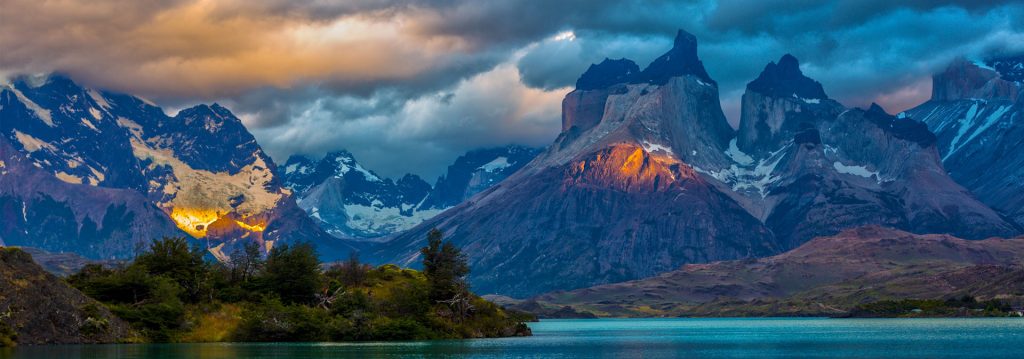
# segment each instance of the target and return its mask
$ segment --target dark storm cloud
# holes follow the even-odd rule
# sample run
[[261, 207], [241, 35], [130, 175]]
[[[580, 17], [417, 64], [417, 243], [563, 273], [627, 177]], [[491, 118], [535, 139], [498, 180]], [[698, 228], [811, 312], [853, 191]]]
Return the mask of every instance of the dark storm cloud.
[[410, 171], [433, 178], [458, 154], [473, 148], [517, 143], [540, 146], [549, 143], [560, 127], [560, 99], [589, 65], [605, 58], [629, 58], [643, 66], [668, 49], [676, 29], [683, 28], [698, 36], [699, 52], [710, 75], [719, 82], [723, 107], [732, 122], [738, 120], [739, 100], [745, 86], [768, 63], [789, 52], [800, 58], [804, 72], [822, 82], [829, 95], [850, 106], [863, 106], [875, 100], [894, 112], [923, 101], [930, 93], [929, 76], [957, 56], [981, 57], [996, 51], [1024, 51], [1024, 5], [1012, 1], [766, 0], [680, 1], [658, 0], [540, 0], [494, 1], [447, 0], [259, 1], [227, 0], [131, 1], [7, 0], [0, 14], [0, 74], [63, 70], [85, 84], [140, 94], [172, 108], [217, 100], [237, 112], [278, 162], [293, 153], [318, 155], [346, 147], [369, 167], [391, 177]]

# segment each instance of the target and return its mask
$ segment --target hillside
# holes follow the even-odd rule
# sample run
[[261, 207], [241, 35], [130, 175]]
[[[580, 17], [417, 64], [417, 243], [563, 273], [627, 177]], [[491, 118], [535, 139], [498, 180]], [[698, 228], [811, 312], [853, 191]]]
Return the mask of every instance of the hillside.
[[[130, 332], [127, 324], [116, 317], [102, 305], [35, 264], [28, 253], [16, 248], [0, 248], [0, 320], [0, 336], [6, 330], [13, 330], [16, 334], [15, 341], [19, 344], [109, 343], [119, 341], [127, 337]], [[0, 343], [4, 341], [5, 337], [0, 337]]]
[[891, 299], [938, 299], [971, 295], [983, 299], [999, 298], [1020, 301], [1024, 295], [1024, 239], [992, 239], [969, 241], [946, 235], [917, 235], [902, 231], [874, 226], [869, 226], [845, 231], [837, 235], [816, 238], [789, 252], [767, 258], [684, 265], [681, 269], [642, 280], [597, 286], [579, 290], [554, 292], [531, 298], [549, 308], [571, 307], [605, 316], [737, 316], [840, 315], [859, 304]]

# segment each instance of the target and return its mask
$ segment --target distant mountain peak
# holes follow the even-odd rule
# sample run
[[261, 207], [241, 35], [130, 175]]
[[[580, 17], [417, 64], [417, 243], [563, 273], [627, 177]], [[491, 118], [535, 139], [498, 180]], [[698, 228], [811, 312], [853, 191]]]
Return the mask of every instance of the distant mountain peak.
[[893, 115], [889, 114], [886, 110], [876, 103], [872, 103], [865, 112], [865, 117], [872, 122], [884, 130], [889, 132], [896, 138], [917, 143], [921, 148], [933, 145], [936, 141], [936, 135], [930, 131], [925, 123], [908, 118], [904, 118], [900, 119]]
[[664, 85], [670, 78], [688, 75], [693, 75], [704, 82], [718, 85], [710, 78], [697, 54], [697, 38], [685, 30], [679, 29], [673, 43], [673, 48], [666, 53], [656, 59], [641, 72], [633, 82], [638, 83], [647, 83], [659, 85]]
[[794, 96], [804, 100], [823, 99], [828, 98], [820, 83], [804, 75], [800, 69], [798, 60], [790, 54], [785, 54], [776, 62], [770, 62], [756, 79], [747, 85], [748, 90], [775, 97], [789, 97]]
[[576, 88], [580, 90], [590, 90], [604, 88], [612, 85], [629, 82], [635, 76], [641, 72], [637, 64], [631, 60], [625, 58], [616, 60], [606, 58], [600, 63], [591, 65], [576, 82]]
[[211, 104], [200, 104], [181, 110], [176, 117], [181, 118], [196, 118], [201, 117], [217, 119], [223, 121], [235, 122], [240, 124], [241, 120], [234, 115], [231, 111], [217, 103]]
[[577, 90], [592, 90], [606, 88], [613, 85], [625, 83], [635, 84], [644, 83], [659, 85], [665, 85], [671, 78], [689, 75], [695, 76], [704, 83], [709, 83], [717, 86], [717, 83], [710, 78], [697, 54], [697, 40], [695, 36], [680, 28], [673, 42], [673, 47], [667, 52], [655, 60], [641, 71], [639, 67], [634, 61], [627, 59], [612, 59], [606, 58], [600, 63], [591, 65], [577, 81], [576, 86]]

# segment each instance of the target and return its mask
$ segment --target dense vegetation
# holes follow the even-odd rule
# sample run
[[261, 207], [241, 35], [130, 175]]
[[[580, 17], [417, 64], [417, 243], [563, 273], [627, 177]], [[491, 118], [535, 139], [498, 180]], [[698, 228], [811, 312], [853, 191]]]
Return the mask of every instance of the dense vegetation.
[[849, 313], [848, 317], [1003, 317], [1011, 315], [1012, 307], [1007, 303], [995, 299], [983, 301], [979, 301], [969, 295], [963, 297], [944, 300], [918, 300], [912, 299], [880, 301], [857, 306]]
[[115, 270], [92, 264], [67, 279], [73, 286], [110, 307], [116, 315], [132, 324], [138, 333], [137, 341], [175, 342], [206, 341], [333, 341], [462, 338], [529, 335], [525, 315], [509, 312], [471, 293], [464, 277], [469, 272], [464, 255], [453, 244], [444, 242], [439, 231], [432, 231], [427, 246], [423, 248], [424, 272], [385, 265], [374, 268], [361, 262], [355, 254], [348, 260], [323, 270], [314, 247], [308, 244], [277, 244], [264, 258], [255, 243], [231, 254], [229, 263], [204, 261], [204, 250], [190, 246], [184, 238], [169, 238], [157, 241], [130, 263]]

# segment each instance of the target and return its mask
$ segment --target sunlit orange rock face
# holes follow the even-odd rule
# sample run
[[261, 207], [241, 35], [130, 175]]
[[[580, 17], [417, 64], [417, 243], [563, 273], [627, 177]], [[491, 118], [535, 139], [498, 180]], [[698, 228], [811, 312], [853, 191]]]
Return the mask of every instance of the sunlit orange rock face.
[[255, 218], [242, 218], [236, 214], [232, 214], [225, 215], [208, 225], [206, 232], [210, 237], [219, 238], [247, 238], [252, 240], [263, 241], [262, 235], [266, 227], [266, 220]]
[[563, 182], [563, 187], [567, 189], [576, 186], [593, 186], [617, 189], [623, 191], [665, 191], [677, 180], [700, 180], [690, 167], [670, 157], [649, 153], [639, 146], [631, 144], [618, 144], [595, 153], [589, 157], [579, 161], [569, 168]]

